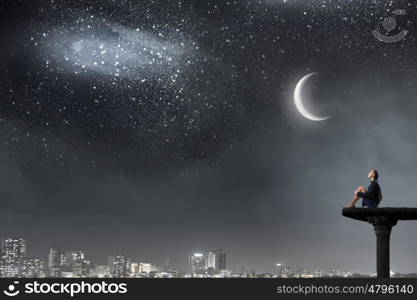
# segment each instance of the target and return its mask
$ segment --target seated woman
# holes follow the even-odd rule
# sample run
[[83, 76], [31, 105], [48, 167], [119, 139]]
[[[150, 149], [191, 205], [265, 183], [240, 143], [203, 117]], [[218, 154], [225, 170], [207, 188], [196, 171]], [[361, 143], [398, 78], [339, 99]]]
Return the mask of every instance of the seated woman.
[[344, 207], [349, 208], [354, 208], [358, 200], [362, 197], [362, 207], [374, 208], [378, 207], [379, 204], [382, 199], [382, 194], [381, 189], [378, 183], [379, 174], [377, 170], [371, 170], [368, 174], [368, 178], [372, 180], [366, 191], [365, 187], [361, 186], [355, 191], [353, 201], [348, 205]]

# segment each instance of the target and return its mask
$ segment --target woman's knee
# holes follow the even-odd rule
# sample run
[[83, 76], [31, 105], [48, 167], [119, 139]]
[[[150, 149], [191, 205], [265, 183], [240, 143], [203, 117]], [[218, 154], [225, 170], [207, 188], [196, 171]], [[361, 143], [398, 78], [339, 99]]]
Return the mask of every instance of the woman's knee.
[[367, 189], [363, 186], [359, 186], [357, 190], [359, 192], [365, 192], [366, 190]]

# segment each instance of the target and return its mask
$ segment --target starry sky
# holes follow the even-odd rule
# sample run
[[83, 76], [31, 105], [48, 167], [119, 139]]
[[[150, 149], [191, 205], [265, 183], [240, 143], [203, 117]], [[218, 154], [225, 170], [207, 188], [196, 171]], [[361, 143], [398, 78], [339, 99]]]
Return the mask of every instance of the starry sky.
[[[56, 245], [65, 250], [84, 250], [93, 263], [104, 263], [109, 255], [123, 253], [135, 259], [187, 269], [187, 256], [193, 251], [221, 248], [228, 252], [228, 268], [273, 272], [276, 262], [312, 267], [335, 268], [364, 272], [374, 272], [375, 240], [371, 227], [342, 217], [340, 208], [347, 203], [358, 185], [368, 185], [367, 172], [374, 167], [380, 171], [385, 206], [416, 206], [413, 188], [417, 182], [416, 133], [417, 93], [416, 4], [411, 1], [264, 0], [206, 1], [177, 0], [61, 1], [6, 1], [0, 8], [0, 155], [0, 237], [19, 236], [28, 240], [28, 253], [45, 258], [50, 246]], [[415, 227], [417, 223], [405, 222], [394, 228], [392, 238], [392, 270], [404, 272], [417, 272]], [[295, 109], [292, 97], [297, 81], [309, 72], [319, 72], [312, 80], [308, 106], [313, 113], [333, 116], [328, 120], [315, 123], [302, 117]], [[387, 35], [408, 29], [408, 36], [396, 43], [381, 43], [372, 34], [373, 29]], [[383, 19], [394, 16], [398, 24], [392, 32], [384, 32]], [[405, 9], [406, 15], [394, 15], [397, 9]]]

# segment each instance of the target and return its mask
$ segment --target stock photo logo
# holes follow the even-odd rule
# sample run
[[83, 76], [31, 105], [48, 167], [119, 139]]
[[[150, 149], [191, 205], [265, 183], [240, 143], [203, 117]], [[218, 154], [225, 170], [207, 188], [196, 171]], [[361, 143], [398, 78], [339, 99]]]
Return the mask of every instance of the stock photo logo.
[[12, 297], [16, 296], [21, 292], [17, 289], [17, 285], [20, 283], [18, 281], [14, 281], [13, 284], [11, 284], [2, 292], [6, 295], [10, 297]]
[[127, 294], [127, 283], [108, 283], [104, 281], [100, 282], [90, 283], [85, 281], [68, 283], [56, 283], [40, 282], [36, 281], [25, 283], [22, 290], [18, 289], [19, 282], [15, 281], [2, 291], [7, 296], [14, 297], [20, 294], [33, 294], [31, 295], [42, 294], [69, 295], [71, 298], [79, 294]]
[[372, 33], [374, 37], [378, 40], [382, 42], [389, 43], [394, 43], [398, 42], [402, 40], [408, 35], [409, 31], [404, 29], [402, 29], [399, 33], [391, 35], [397, 27], [397, 21], [396, 16], [405, 16], [407, 13], [405, 9], [396, 9], [393, 13], [394, 16], [386, 17], [384, 18], [382, 22], [382, 26], [385, 32], [386, 33], [382, 33], [377, 29], [373, 30]]

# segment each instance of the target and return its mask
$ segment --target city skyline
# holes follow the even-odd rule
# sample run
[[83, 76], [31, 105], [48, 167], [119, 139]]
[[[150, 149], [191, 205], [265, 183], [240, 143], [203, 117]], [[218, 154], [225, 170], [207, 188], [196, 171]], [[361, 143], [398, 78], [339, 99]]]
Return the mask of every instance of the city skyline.
[[81, 250], [64, 251], [56, 247], [51, 247], [46, 262], [38, 257], [31, 257], [27, 252], [27, 245], [25, 240], [21, 238], [11, 238], [1, 239], [0, 277], [9, 278], [83, 278], [96, 277], [100, 278], [155, 277], [167, 278], [186, 277], [274, 277], [333, 277], [348, 277], [355, 274], [337, 269], [329, 271], [315, 267], [310, 272], [299, 266], [279, 264], [280, 270], [276, 273], [258, 273], [253, 270], [246, 270], [244, 266], [238, 272], [233, 265], [233, 270], [226, 269], [226, 252], [220, 249], [195, 252], [189, 255], [189, 261], [188, 272], [168, 266], [160, 266], [147, 262], [139, 262], [130, 257], [118, 254], [108, 257], [108, 264], [94, 264], [85, 252]]
[[[93, 259], [91, 254], [83, 250], [64, 250], [55, 246], [49, 248], [49, 252], [45, 260], [40, 256], [33, 256], [28, 253], [26, 240], [21, 238], [13, 238], [9, 237], [1, 240], [0, 277], [15, 277], [36, 278], [40, 277], [53, 278], [85, 278], [96, 277], [100, 278], [149, 277], [166, 278], [189, 277], [282, 277], [286, 278], [297, 277], [313, 278], [318, 277], [341, 277], [376, 276], [375, 272], [364, 272], [346, 271], [341, 268], [325, 268], [317, 266], [308, 268], [295, 264], [290, 264], [282, 262], [274, 263], [274, 272], [258, 272], [253, 269], [246, 269], [244, 265], [237, 269], [235, 265], [226, 267], [226, 252], [220, 249], [190, 252], [188, 256], [188, 267], [184, 270], [177, 266], [170, 266], [166, 260], [164, 265], [152, 262], [145, 262], [137, 258], [120, 254], [114, 254], [107, 257], [107, 263], [98, 263]], [[399, 277], [407, 276], [417, 277], [417, 272], [405, 273], [391, 271], [392, 275]]]
[[[4, 0], [0, 9], [0, 68], [0, 236], [25, 237], [34, 256], [44, 257], [55, 244], [68, 251], [82, 249], [100, 264], [107, 264], [107, 257], [118, 253], [163, 265], [167, 259], [171, 265], [187, 271], [189, 254], [202, 250], [223, 249], [227, 254], [227, 265], [265, 273], [276, 272], [276, 263], [292, 264], [309, 269], [320, 266], [338, 269], [344, 266], [361, 273], [372, 273], [375, 267], [375, 236], [369, 224], [356, 222], [342, 216], [342, 207], [350, 201], [356, 188], [369, 185], [368, 172], [377, 168], [383, 196], [381, 207], [417, 207], [414, 188], [417, 181], [416, 96], [417, 92], [417, 5], [416, 1], [274, 0], [197, 1], [193, 0], [86, 0], [80, 1]], [[403, 222], [395, 227], [391, 239], [391, 268], [406, 273], [417, 271], [415, 230], [417, 222]], [[405, 30], [409, 33], [396, 43], [387, 43], [375, 37], [375, 31], [388, 34], [383, 21], [395, 18], [397, 27], [390, 33]]]

